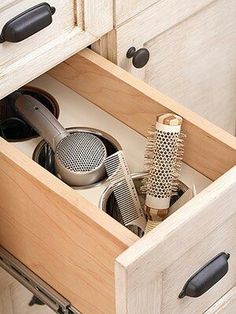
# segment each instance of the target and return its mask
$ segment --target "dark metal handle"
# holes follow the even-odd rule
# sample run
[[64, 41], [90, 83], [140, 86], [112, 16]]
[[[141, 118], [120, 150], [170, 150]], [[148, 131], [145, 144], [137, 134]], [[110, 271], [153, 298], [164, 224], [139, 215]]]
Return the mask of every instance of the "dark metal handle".
[[25, 11], [8, 21], [4, 26], [1, 33], [0, 38], [0, 43], [6, 42], [19, 42], [27, 38], [43, 29], [52, 23], [52, 16], [55, 12], [55, 8], [50, 6], [48, 3], [44, 2], [33, 7]]
[[133, 58], [132, 61], [134, 67], [139, 68], [143, 68], [147, 63], [149, 61], [150, 55], [149, 51], [145, 48], [141, 48], [137, 50], [136, 49], [135, 47], [132, 47], [128, 49], [127, 54], [126, 53], [127, 58]]
[[179, 298], [182, 298], [186, 296], [193, 297], [198, 297], [205, 293], [219, 281], [228, 271], [228, 260], [231, 255], [223, 252], [216, 256], [200, 269], [192, 276], [189, 279], [185, 284], [180, 294], [179, 293]]

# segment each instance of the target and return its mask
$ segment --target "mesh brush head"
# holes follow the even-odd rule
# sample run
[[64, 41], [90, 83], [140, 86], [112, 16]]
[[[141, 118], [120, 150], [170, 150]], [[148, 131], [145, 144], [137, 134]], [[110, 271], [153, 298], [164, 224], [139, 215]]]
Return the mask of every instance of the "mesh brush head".
[[56, 148], [55, 155], [55, 163], [58, 174], [65, 182], [73, 186], [78, 186], [91, 184], [99, 180], [105, 173], [104, 162], [106, 158], [107, 154], [106, 148], [102, 141], [96, 136], [92, 134], [85, 132], [77, 132], [68, 135], [60, 141]]
[[122, 151], [119, 151], [106, 158], [105, 164], [105, 168], [110, 180], [114, 180], [113, 191], [114, 195], [118, 205], [122, 218], [123, 222], [125, 226], [138, 226], [144, 232], [146, 224], [146, 219], [140, 203], [139, 198], [132, 179], [130, 173], [126, 160]]

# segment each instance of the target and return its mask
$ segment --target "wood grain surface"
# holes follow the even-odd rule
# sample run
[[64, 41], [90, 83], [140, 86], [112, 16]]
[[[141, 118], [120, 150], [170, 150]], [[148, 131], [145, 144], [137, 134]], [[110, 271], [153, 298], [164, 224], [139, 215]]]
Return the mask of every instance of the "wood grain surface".
[[204, 313], [206, 314], [232, 314], [235, 312], [236, 306], [236, 287], [234, 287], [228, 292], [211, 307]]
[[[143, 314], [146, 305], [146, 314], [183, 314], [197, 314], [202, 313], [207, 309], [236, 284], [236, 205], [236, 167], [234, 167], [187, 203], [176, 212], [119, 256], [116, 262], [116, 278], [117, 314]], [[221, 252], [230, 253], [229, 270], [227, 274], [205, 294], [198, 298], [186, 297], [180, 300], [178, 296], [187, 280], [204, 265]]]
[[137, 79], [125, 71], [88, 49], [72, 57], [63, 63], [51, 70], [49, 74], [74, 90], [135, 130], [143, 135], [147, 135], [147, 130], [153, 123], [157, 114], [163, 113], [171, 111], [176, 113], [184, 118], [183, 129], [186, 134], [184, 161], [189, 165], [207, 177], [213, 180], [220, 176], [236, 164], [236, 138], [193, 112], [180, 104], [141, 81]]
[[90, 33], [94, 36], [99, 38], [100, 37], [113, 29], [113, 0], [83, 0], [84, 6], [83, 10], [84, 14], [84, 27], [86, 31]]
[[158, 89], [165, 94], [171, 97], [230, 133], [236, 136], [236, 92], [235, 88], [236, 82], [236, 62], [235, 58], [236, 52], [236, 4], [234, 0], [219, 0], [212, 3], [198, 13], [164, 32], [145, 43], [145, 47], [150, 51], [151, 57], [145, 69], [145, 82]]
[[159, 0], [125, 0], [127, 1], [121, 0], [115, 0], [114, 21], [115, 26], [117, 27], [121, 24], [125, 22], [129, 19], [133, 17], [147, 8]]
[[[187, 1], [181, 0], [166, 0], [157, 2], [131, 19], [125, 22], [96, 44], [91, 47], [97, 52], [157, 89], [234, 135], [236, 131], [236, 108], [235, 104], [236, 94], [235, 90], [236, 78], [236, 64], [235, 60], [236, 48], [236, 22], [235, 18], [236, 8], [234, 0], [205, 0], [197, 1], [191, 0]], [[137, 49], [144, 47], [150, 51], [150, 59], [146, 66], [141, 69], [134, 68], [132, 60], [126, 57], [127, 50], [133, 46]], [[129, 1], [124, 6], [129, 5]]]
[[0, 244], [68, 300], [83, 313], [114, 313], [115, 307], [114, 263], [117, 256], [138, 239], [136, 236], [105, 213], [93, 205], [73, 190], [4, 140], [0, 138], [0, 196], [1, 200], [0, 209]]

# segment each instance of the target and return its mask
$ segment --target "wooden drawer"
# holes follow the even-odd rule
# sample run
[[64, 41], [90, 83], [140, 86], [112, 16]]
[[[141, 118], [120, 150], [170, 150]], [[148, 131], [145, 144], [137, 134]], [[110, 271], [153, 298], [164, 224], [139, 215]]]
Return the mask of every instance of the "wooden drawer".
[[[16, 89], [49, 69], [95, 41], [107, 32], [112, 30], [113, 25], [112, 4], [112, 0], [103, 0], [103, 10], [101, 10], [101, 2], [98, 0], [88, 0], [83, 3], [83, 1], [62, 0], [58, 1], [54, 0], [48, 0], [47, 2], [50, 6], [55, 7], [56, 11], [53, 15], [51, 24], [33, 35], [18, 43], [6, 42], [0, 44], [0, 98], [4, 97], [12, 90]], [[22, 0], [20, 1], [4, 1], [0, 8], [0, 33], [5, 24], [12, 18], [36, 5], [42, 3], [32, 0]]]
[[[236, 139], [227, 133], [173, 101], [91, 51], [86, 49], [50, 71], [50, 75], [69, 86], [75, 91], [141, 134], [145, 135], [148, 127], [160, 112], [174, 111], [184, 117], [184, 130], [187, 134], [185, 162], [192, 167], [214, 181], [213, 183], [146, 236], [140, 239], [62, 182], [43, 169], [4, 140], [0, 140], [0, 243], [4, 247], [66, 298], [83, 313], [154, 314], [185, 313], [198, 314], [206, 310], [224, 294], [236, 284], [236, 248], [235, 244], [236, 212], [236, 166]], [[231, 254], [229, 272], [224, 278], [205, 294], [195, 299], [186, 297], [180, 300], [178, 296], [186, 281], [191, 275], [217, 254], [223, 251]]]

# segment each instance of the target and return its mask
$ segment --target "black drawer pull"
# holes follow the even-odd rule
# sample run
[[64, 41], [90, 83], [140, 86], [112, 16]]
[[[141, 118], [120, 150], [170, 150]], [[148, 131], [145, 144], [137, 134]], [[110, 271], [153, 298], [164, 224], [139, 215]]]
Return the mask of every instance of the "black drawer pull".
[[228, 271], [228, 260], [231, 255], [223, 252], [216, 256], [189, 278], [185, 284], [180, 294], [179, 293], [179, 298], [182, 298], [186, 296], [193, 297], [198, 297], [205, 293], [221, 279]]
[[55, 8], [50, 6], [48, 3], [44, 2], [33, 7], [25, 11], [8, 21], [4, 26], [1, 33], [0, 38], [0, 43], [6, 42], [19, 42], [29, 37], [34, 34], [43, 29], [52, 23], [52, 16], [55, 12]]

